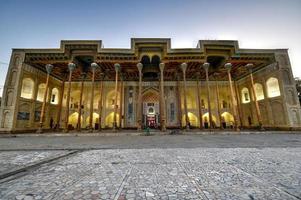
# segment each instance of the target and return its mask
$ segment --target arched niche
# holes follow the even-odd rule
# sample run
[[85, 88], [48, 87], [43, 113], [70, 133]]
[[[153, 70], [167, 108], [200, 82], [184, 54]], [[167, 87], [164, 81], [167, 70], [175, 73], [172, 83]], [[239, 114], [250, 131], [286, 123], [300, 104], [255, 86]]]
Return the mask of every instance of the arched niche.
[[[68, 118], [68, 124], [72, 125], [73, 128], [77, 128], [77, 126], [79, 114], [78, 112], [73, 112], [75, 113], [70, 114]], [[81, 116], [81, 125], [83, 122], [83, 116]]]
[[[114, 90], [113, 90], [111, 91], [107, 94], [107, 95], [105, 99], [106, 99], [106, 103], [105, 104], [107, 109], [114, 109], [115, 99], [115, 94], [116, 94]], [[117, 107], [119, 104], [120, 100], [120, 96], [118, 92], [116, 93], [118, 93], [117, 96]]]
[[39, 83], [37, 96], [36, 100], [42, 102], [43, 102], [44, 98], [44, 95], [46, 91], [46, 84], [45, 83], [41, 83], [40, 85]]
[[[113, 127], [114, 119], [114, 112], [112, 112], [108, 114], [105, 119], [105, 126], [108, 127], [112, 128]], [[119, 120], [119, 115], [117, 112], [116, 117], [116, 122], [120, 121]]]
[[22, 81], [21, 97], [24, 98], [28, 99], [32, 99], [33, 97], [34, 81], [30, 78], [24, 78]]
[[[197, 127], [198, 125], [198, 118], [194, 113], [190, 112], [188, 112], [188, 117], [190, 124], [191, 127]], [[182, 116], [182, 124], [186, 124], [185, 114], [183, 115]]]
[[262, 100], [264, 99], [264, 95], [263, 88], [262, 84], [258, 83], [255, 83], [254, 86], [255, 89], [255, 93], [257, 101]]
[[276, 97], [281, 95], [280, 92], [279, 83], [277, 78], [272, 77], [270, 78], [266, 81], [266, 83], [268, 96], [269, 98]]
[[20, 57], [18, 56], [17, 55], [14, 59], [14, 66], [17, 67], [20, 65]]
[[294, 105], [296, 104], [295, 96], [293, 90], [290, 89], [286, 91], [288, 102], [289, 104]]
[[241, 97], [242, 103], [245, 103], [243, 104], [248, 103], [250, 102], [250, 96], [248, 88], [244, 87], [241, 91], [241, 95], [242, 95]]
[[221, 113], [222, 121], [226, 122], [226, 126], [232, 126], [234, 123], [234, 119], [233, 115], [228, 112], [223, 112], [222, 115]]
[[11, 86], [15, 85], [17, 76], [17, 71], [13, 70], [11, 73], [9, 84]]
[[13, 102], [13, 91], [8, 91], [7, 93], [6, 100], [6, 104], [4, 105], [8, 106], [12, 106]]
[[2, 126], [2, 128], [9, 128], [9, 123], [10, 113], [11, 112], [7, 111], [3, 113]]
[[159, 67], [160, 61], [160, 57], [158, 55], [154, 55], [153, 57], [152, 55], [151, 64], [154, 66]]
[[57, 105], [59, 100], [59, 90], [57, 88], [53, 88], [51, 94], [51, 101], [50, 99], [51, 104]]
[[[92, 126], [94, 127], [96, 123], [98, 123], [99, 118], [99, 114], [94, 112], [93, 111], [93, 115]], [[86, 119], [86, 125], [88, 126], [89, 125], [90, 117], [89, 115]]]
[[[205, 112], [207, 113], [204, 113], [202, 117], [203, 121], [203, 123], [208, 122], [209, 126], [210, 125], [209, 114], [209, 112]], [[212, 114], [211, 113], [212, 119], [212, 120], [215, 126], [216, 126], [216, 117]]]

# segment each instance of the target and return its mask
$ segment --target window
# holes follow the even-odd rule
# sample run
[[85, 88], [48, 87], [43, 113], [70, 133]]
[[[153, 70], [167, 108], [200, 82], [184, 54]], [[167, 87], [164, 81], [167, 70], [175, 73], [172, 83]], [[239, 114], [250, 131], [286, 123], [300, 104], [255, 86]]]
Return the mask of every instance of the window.
[[248, 88], [244, 87], [241, 91], [242, 95], [242, 103], [249, 103], [250, 101], [250, 97]]
[[37, 101], [43, 102], [45, 91], [46, 93], [46, 84], [42, 83], [43, 84], [39, 84], [38, 88]]
[[170, 121], [174, 121], [175, 119], [175, 104], [174, 103], [170, 103]]
[[268, 79], [266, 83], [267, 87], [268, 98], [269, 97], [275, 97], [280, 96], [280, 92], [278, 80], [277, 78], [272, 77]]
[[57, 88], [53, 88], [52, 91], [51, 100], [51, 104], [58, 104], [58, 98], [59, 92]]
[[21, 97], [28, 99], [32, 99], [33, 94], [34, 82], [32, 79], [28, 78], [24, 78], [22, 82]]
[[255, 92], [255, 93], [257, 101], [265, 99], [264, 98], [264, 94], [262, 85], [258, 83], [256, 83], [254, 84]]

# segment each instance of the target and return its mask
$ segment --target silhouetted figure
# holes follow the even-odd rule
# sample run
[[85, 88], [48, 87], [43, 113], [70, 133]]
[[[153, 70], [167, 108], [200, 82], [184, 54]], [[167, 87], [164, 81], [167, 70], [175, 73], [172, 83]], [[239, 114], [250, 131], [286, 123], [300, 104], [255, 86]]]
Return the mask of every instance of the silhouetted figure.
[[51, 130], [53, 127], [53, 123], [54, 121], [52, 117], [50, 120], [50, 126]]

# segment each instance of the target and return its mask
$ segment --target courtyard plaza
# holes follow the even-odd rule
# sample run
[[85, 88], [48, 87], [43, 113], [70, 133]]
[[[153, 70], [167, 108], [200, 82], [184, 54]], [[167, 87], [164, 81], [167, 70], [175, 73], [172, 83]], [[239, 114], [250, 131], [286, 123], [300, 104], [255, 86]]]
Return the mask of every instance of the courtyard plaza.
[[288, 199], [301, 199], [301, 136], [299, 132], [242, 132], [238, 134], [234, 132], [213, 132], [209, 134], [201, 134], [190, 132], [178, 135], [169, 135], [155, 132], [149, 136], [135, 132], [123, 132], [118, 134], [101, 132], [102, 133], [79, 133], [73, 132], [66, 134], [45, 133], [41, 134], [2, 134], [0, 138], [0, 199], [115, 199], [119, 200], [132, 199]]

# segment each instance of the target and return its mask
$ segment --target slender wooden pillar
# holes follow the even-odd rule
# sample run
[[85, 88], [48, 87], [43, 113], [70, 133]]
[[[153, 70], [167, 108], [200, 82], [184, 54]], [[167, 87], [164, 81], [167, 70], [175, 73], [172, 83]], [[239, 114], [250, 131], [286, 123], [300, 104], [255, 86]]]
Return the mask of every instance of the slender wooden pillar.
[[176, 76], [176, 81], [177, 79], [176, 85], [177, 83], [176, 87], [177, 101], [178, 106], [176, 107], [178, 107], [177, 111], [178, 117], [178, 123], [180, 128], [182, 128], [182, 110], [181, 99], [180, 84], [180, 75], [177, 71]]
[[256, 95], [255, 87], [254, 82], [252, 71], [254, 66], [252, 65], [254, 64], [247, 64], [246, 67], [249, 71], [250, 73], [250, 78], [252, 91], [254, 99], [254, 101], [256, 109], [256, 113], [258, 121], [259, 127], [260, 130], [264, 130], [263, 126], [262, 119], [260, 111], [259, 106]]
[[91, 90], [90, 106], [90, 110], [89, 125], [89, 132], [93, 132], [94, 129], [93, 124], [93, 119], [94, 103], [94, 96], [95, 80], [95, 72], [97, 67], [99, 67], [97, 63], [93, 63], [91, 64], [92, 76], [92, 84], [91, 88], [92, 92]]
[[216, 95], [217, 107], [219, 119], [220, 125], [220, 129], [223, 129], [222, 122], [221, 109], [219, 97], [219, 90], [218, 81], [218, 77], [219, 73], [215, 72], [217, 73], [214, 73], [215, 83]]
[[65, 77], [62, 82], [61, 91], [59, 100], [59, 104], [58, 108], [59, 107], [57, 115], [56, 130], [59, 130], [60, 128], [60, 122], [62, 110], [63, 98], [64, 94], [65, 82]]
[[49, 80], [50, 74], [53, 68], [53, 65], [49, 64], [48, 63], [45, 67], [47, 72], [46, 83], [45, 93], [44, 94], [42, 107], [40, 117], [39, 127], [37, 131], [37, 133], [41, 133], [43, 132], [42, 128], [43, 128], [44, 117], [45, 113], [46, 102], [48, 91]]
[[77, 66], [73, 63], [69, 63], [68, 66], [69, 72], [68, 85], [67, 96], [66, 103], [65, 120], [64, 132], [69, 132], [68, 128], [69, 116], [69, 109], [70, 99], [71, 87], [72, 73], [76, 67]]
[[187, 89], [186, 82], [186, 73], [187, 65], [186, 63], [182, 63], [181, 66], [181, 67], [183, 74], [184, 90], [184, 108], [185, 116], [186, 130], [189, 130], [190, 128], [190, 124], [188, 115], [187, 104], [187, 100], [186, 93]]
[[141, 113], [142, 105], [142, 71], [143, 65], [142, 63], [138, 63], [137, 66], [139, 73], [139, 87], [138, 96], [137, 113], [137, 130], [140, 131], [142, 130], [142, 111]]
[[206, 81], [207, 93], [208, 109], [209, 120], [210, 126], [208, 127], [213, 128], [213, 124], [212, 115], [210, 101], [210, 94], [209, 81], [209, 77], [208, 72], [210, 64], [208, 63], [204, 63], [203, 66], [204, 70], [205, 68], [206, 77]]
[[103, 81], [104, 75], [102, 72], [100, 75], [101, 82], [100, 83], [100, 95], [98, 104], [99, 110], [99, 117], [98, 121], [99, 119], [98, 123], [99, 125], [98, 130], [101, 131], [102, 127], [102, 116], [103, 100]]
[[160, 101], [161, 112], [163, 113], [160, 113], [161, 117], [161, 131], [166, 131], [166, 124], [165, 107], [165, 103], [164, 86], [164, 69], [165, 65], [164, 63], [160, 63], [159, 65], [160, 71], [160, 93], [161, 93], [160, 97], [161, 103]]
[[116, 74], [115, 75], [115, 92], [114, 107], [113, 125], [113, 131], [116, 131], [117, 125], [117, 108], [118, 110], [117, 106], [118, 90], [118, 73], [120, 70], [120, 64], [116, 63], [117, 64], [114, 64]]
[[234, 126], [236, 131], [239, 131], [240, 130], [238, 124], [237, 107], [236, 100], [234, 94], [234, 92], [232, 84], [232, 80], [231, 73], [232, 65], [231, 63], [227, 63], [226, 62], [225, 67], [227, 70], [228, 77], [230, 90], [231, 94], [232, 102], [232, 107], [234, 119]]
[[199, 81], [200, 76], [200, 72], [198, 72], [197, 75], [197, 82], [196, 80], [197, 88], [197, 98], [198, 106], [199, 110], [198, 108], [199, 116], [199, 125], [200, 129], [203, 129], [203, 125], [202, 114], [202, 107], [201, 103], [200, 88], [200, 79]]
[[237, 83], [234, 82], [235, 93], [237, 104], [238, 113], [240, 125], [241, 129], [244, 125], [243, 118], [243, 113], [241, 105], [240, 95], [238, 91], [238, 88]]
[[78, 116], [77, 129], [80, 133], [81, 130], [81, 124], [82, 108], [82, 101], [83, 95], [84, 81], [86, 74], [84, 73], [83, 72], [81, 76], [82, 76], [80, 91], [80, 97], [78, 111]]
[[124, 76], [120, 75], [120, 101], [119, 105], [120, 103], [119, 112], [119, 129], [122, 129], [123, 111], [122, 113], [123, 107], [123, 102], [124, 104], [123, 98], [123, 94], [124, 90], [123, 85], [124, 87], [123, 83], [124, 85], [123, 81], [123, 77]]

